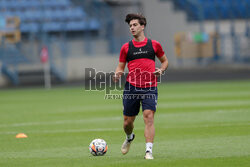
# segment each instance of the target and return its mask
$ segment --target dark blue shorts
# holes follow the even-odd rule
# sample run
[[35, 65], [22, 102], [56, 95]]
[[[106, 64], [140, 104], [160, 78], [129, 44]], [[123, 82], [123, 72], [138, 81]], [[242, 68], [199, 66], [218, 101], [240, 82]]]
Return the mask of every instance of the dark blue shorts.
[[157, 102], [158, 96], [157, 87], [141, 88], [136, 87], [132, 85], [128, 82], [126, 82], [123, 94], [123, 104], [124, 108], [123, 113], [125, 116], [137, 116], [140, 110], [140, 105], [142, 105], [142, 109], [143, 111], [148, 109], [151, 110], [156, 111]]

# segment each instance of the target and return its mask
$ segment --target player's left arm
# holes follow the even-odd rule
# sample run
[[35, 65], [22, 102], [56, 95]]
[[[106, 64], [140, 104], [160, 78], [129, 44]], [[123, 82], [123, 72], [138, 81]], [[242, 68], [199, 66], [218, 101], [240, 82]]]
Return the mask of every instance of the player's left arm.
[[160, 68], [156, 68], [154, 73], [157, 77], [163, 74], [163, 72], [167, 69], [168, 65], [168, 60], [166, 55], [161, 45], [158, 41], [154, 40], [152, 40], [153, 47], [157, 57], [159, 59], [161, 63], [161, 67]]
[[154, 73], [157, 77], [163, 74], [163, 73], [168, 67], [168, 60], [166, 54], [165, 56], [165, 52], [164, 55], [160, 57], [157, 58], [159, 59], [161, 63], [161, 67], [160, 68], [156, 68], [155, 72]]

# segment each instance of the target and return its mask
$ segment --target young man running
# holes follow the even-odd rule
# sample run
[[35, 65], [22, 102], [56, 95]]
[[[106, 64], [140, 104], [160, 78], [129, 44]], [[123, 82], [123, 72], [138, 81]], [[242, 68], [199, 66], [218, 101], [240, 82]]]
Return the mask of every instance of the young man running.
[[[161, 75], [168, 67], [168, 60], [159, 42], [149, 39], [145, 37], [144, 31], [146, 24], [146, 18], [139, 14], [127, 14], [125, 21], [129, 24], [130, 31], [133, 37], [133, 40], [129, 42], [124, 44], [121, 49], [120, 54], [119, 63], [116, 69], [113, 79], [116, 83], [120, 78], [124, 71], [126, 63], [129, 71], [126, 81], [123, 98], [123, 102], [124, 110], [123, 109], [124, 121], [123, 128], [127, 136], [121, 148], [121, 152], [124, 154], [128, 153], [130, 146], [131, 142], [135, 139], [135, 135], [133, 132], [134, 125], [134, 121], [140, 110], [140, 105], [142, 105], [143, 117], [145, 125], [144, 135], [146, 142], [146, 148], [145, 159], [153, 159], [152, 151], [154, 138], [155, 134], [154, 121], [154, 116], [156, 109], [158, 92], [157, 94], [157, 77]], [[160, 60], [161, 64], [161, 68], [155, 68], [155, 56]]]

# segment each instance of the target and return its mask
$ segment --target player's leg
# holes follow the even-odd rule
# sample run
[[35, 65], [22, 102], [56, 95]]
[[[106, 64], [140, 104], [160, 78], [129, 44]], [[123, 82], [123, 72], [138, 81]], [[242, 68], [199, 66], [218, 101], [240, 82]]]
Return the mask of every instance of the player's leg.
[[154, 113], [156, 113], [152, 110], [144, 110], [143, 114], [144, 124], [145, 122], [145, 127], [144, 134], [146, 142], [146, 150], [145, 157], [143, 158], [148, 159], [153, 159], [152, 152], [153, 145], [155, 133], [154, 120]]
[[[128, 153], [131, 143], [134, 140], [135, 136], [133, 132], [134, 125], [134, 121], [139, 112], [140, 108], [140, 100], [135, 98], [134, 97], [134, 87], [131, 86], [128, 90], [127, 88], [125, 92], [124, 90], [123, 105], [124, 109], [123, 111], [124, 119], [124, 123], [123, 125], [124, 131], [126, 134], [127, 135], [125, 140], [123, 144], [122, 143], [121, 152], [124, 154]], [[125, 88], [128, 87], [128, 83], [126, 83]]]
[[144, 135], [145, 137], [146, 143], [153, 143], [155, 134], [154, 119], [154, 114], [155, 112], [151, 110], [146, 109], [146, 110], [143, 111], [143, 117], [145, 125]]
[[123, 125], [124, 131], [126, 134], [128, 139], [131, 139], [131, 135], [133, 131], [134, 125], [134, 121], [136, 117], [137, 116], [128, 116], [124, 115], [124, 124]]
[[126, 134], [127, 135], [125, 140], [122, 145], [121, 150], [122, 154], [125, 154], [123, 155], [127, 154], [130, 148], [130, 146], [135, 137], [135, 134], [133, 132], [134, 124], [133, 124], [136, 117], [137, 116], [125, 116], [124, 114], [124, 123], [123, 128], [124, 126], [124, 131]]
[[146, 93], [145, 99], [142, 100], [143, 117], [145, 125], [144, 136], [145, 136], [146, 146], [146, 154], [144, 158], [147, 159], [153, 159], [152, 152], [153, 145], [155, 133], [154, 120], [154, 116], [156, 109], [158, 95], [157, 91], [157, 87], [156, 89], [150, 90]]

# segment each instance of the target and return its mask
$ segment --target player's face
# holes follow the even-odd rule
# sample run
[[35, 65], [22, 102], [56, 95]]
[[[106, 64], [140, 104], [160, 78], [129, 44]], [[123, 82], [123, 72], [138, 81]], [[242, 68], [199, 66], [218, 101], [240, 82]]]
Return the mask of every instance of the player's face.
[[136, 37], [140, 35], [143, 31], [144, 29], [144, 25], [140, 25], [139, 22], [139, 20], [137, 19], [133, 19], [135, 20], [131, 20], [129, 24], [130, 28], [130, 31], [132, 35]]

